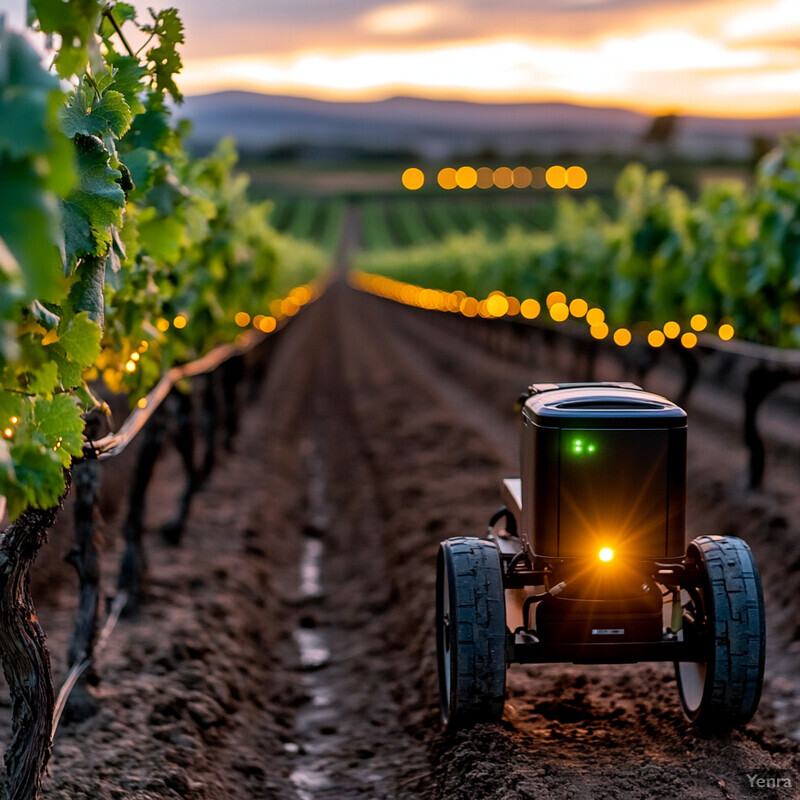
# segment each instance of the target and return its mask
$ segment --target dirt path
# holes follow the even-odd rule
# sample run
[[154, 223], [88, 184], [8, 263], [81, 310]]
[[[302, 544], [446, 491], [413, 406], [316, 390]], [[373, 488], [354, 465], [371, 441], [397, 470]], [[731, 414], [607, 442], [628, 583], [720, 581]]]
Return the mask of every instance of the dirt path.
[[[46, 796], [56, 798], [278, 798], [285, 800], [453, 798], [697, 798], [792, 797], [800, 794], [747, 793], [746, 771], [796, 766], [800, 736], [800, 701], [796, 681], [800, 651], [797, 624], [800, 539], [796, 498], [788, 488], [744, 495], [735, 489], [738, 452], [720, 431], [693, 433], [690, 457], [692, 531], [737, 532], [750, 540], [765, 575], [770, 626], [769, 676], [761, 709], [751, 725], [723, 740], [699, 737], [681, 718], [671, 666], [584, 667], [561, 665], [511, 668], [505, 720], [453, 735], [442, 732], [438, 718], [433, 620], [435, 556], [439, 541], [454, 535], [480, 535], [499, 502], [500, 479], [517, 472], [518, 446], [512, 403], [520, 389], [533, 379], [568, 379], [567, 368], [494, 359], [455, 336], [439, 335], [417, 315], [355, 292], [339, 282], [280, 333], [258, 401], [247, 409], [235, 454], [228, 454], [192, 507], [184, 546], [178, 552], [155, 542], [158, 525], [169, 517], [179, 489], [173, 455], [159, 465], [147, 519], [151, 586], [149, 602], [138, 619], [122, 621], [101, 661], [100, 713], [85, 722], [65, 722], [56, 741]], [[67, 524], [54, 533], [35, 585], [59, 677], [72, 608], [74, 578], [56, 563], [67, 547]], [[113, 503], [106, 501], [109, 579], [118, 545]], [[111, 475], [108, 483], [118, 495], [125, 475]]]

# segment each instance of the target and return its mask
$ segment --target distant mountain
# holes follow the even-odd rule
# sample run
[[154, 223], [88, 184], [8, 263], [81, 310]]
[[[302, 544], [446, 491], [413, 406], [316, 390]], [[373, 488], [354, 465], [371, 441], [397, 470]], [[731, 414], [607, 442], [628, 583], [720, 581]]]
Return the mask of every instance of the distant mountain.
[[[619, 108], [597, 108], [561, 103], [497, 104], [398, 97], [374, 102], [331, 102], [302, 98], [233, 91], [187, 98], [177, 115], [190, 119], [194, 125], [191, 143], [205, 148], [224, 136], [234, 136], [243, 150], [263, 151], [287, 148], [293, 151], [330, 152], [360, 151], [370, 153], [413, 151], [425, 158], [445, 158], [455, 154], [491, 150], [499, 155], [529, 152], [540, 154], [601, 152], [629, 154], [640, 149], [642, 137], [651, 128], [651, 116]], [[710, 156], [747, 157], [752, 151], [752, 137], [759, 136], [771, 139], [786, 131], [800, 131], [800, 117], [735, 119], [688, 116], [678, 118], [673, 147], [679, 153], [699, 159]]]

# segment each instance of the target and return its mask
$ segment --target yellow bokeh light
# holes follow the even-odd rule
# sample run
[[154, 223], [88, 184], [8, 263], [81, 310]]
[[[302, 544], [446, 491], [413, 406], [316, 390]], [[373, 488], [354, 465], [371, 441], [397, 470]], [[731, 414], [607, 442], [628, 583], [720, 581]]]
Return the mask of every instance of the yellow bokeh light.
[[493, 170], [488, 167], [481, 167], [476, 170], [477, 182], [476, 184], [478, 188], [483, 189], [491, 188], [494, 184], [493, 175]]
[[173, 326], [177, 329], [182, 329], [186, 327], [187, 323], [187, 319], [186, 315], [182, 314], [177, 314], [173, 320]]
[[264, 316], [259, 322], [258, 327], [262, 332], [266, 333], [270, 333], [276, 329], [277, 323], [274, 317], [268, 316]]
[[556, 302], [550, 306], [549, 311], [552, 319], [557, 322], [564, 322], [569, 316], [569, 310], [566, 304], [562, 302]]
[[604, 323], [605, 319], [605, 315], [601, 308], [593, 307], [586, 312], [586, 320], [589, 325], [592, 326]]
[[457, 186], [462, 189], [470, 189], [476, 186], [477, 180], [477, 172], [473, 167], [467, 166], [461, 166], [456, 172], [455, 178]]
[[658, 330], [653, 330], [647, 335], [647, 340], [650, 345], [654, 347], [659, 347], [663, 345], [666, 339], [662, 331]]
[[631, 341], [632, 337], [631, 332], [627, 329], [621, 328], [616, 330], [613, 336], [613, 339], [616, 345], [624, 347], [628, 345]]
[[578, 189], [582, 188], [586, 185], [588, 177], [585, 169], [579, 166], [571, 166], [566, 170], [565, 179], [567, 187], [571, 189]]
[[687, 332], [682, 335], [681, 340], [681, 344], [688, 349], [693, 348], [697, 343], [697, 335], [691, 332]]
[[159, 318], [156, 322], [156, 327], [161, 333], [165, 332], [169, 329], [170, 325], [169, 321], [164, 318]]
[[508, 299], [501, 294], [496, 294], [489, 297], [486, 302], [486, 308], [489, 314], [494, 317], [501, 317], [508, 313], [509, 307]]
[[520, 303], [518, 299], [512, 296], [506, 297], [508, 304], [508, 309], [507, 313], [510, 315], [518, 315], [520, 312]]
[[569, 305], [569, 310], [572, 315], [577, 318], [581, 318], [586, 315], [588, 308], [586, 301], [580, 298], [574, 298]]
[[300, 306], [307, 304], [311, 300], [312, 294], [310, 288], [304, 285], [300, 285], [292, 289], [289, 296], [295, 300]]
[[136, 365], [134, 361], [128, 360], [125, 365], [125, 370], [129, 373], [133, 373], [136, 369]]
[[531, 173], [531, 187], [535, 189], [540, 189], [545, 188], [547, 184], [546, 177], [546, 171], [544, 167], [538, 166], [532, 168]]
[[507, 189], [511, 187], [513, 183], [513, 174], [511, 169], [507, 167], [500, 167], [495, 169], [493, 175], [493, 181], [495, 186], [500, 189]]
[[547, 169], [545, 176], [548, 186], [554, 189], [560, 189], [565, 187], [567, 183], [566, 170], [563, 166], [555, 165]]
[[555, 303], [566, 303], [566, 296], [563, 292], [559, 291], [552, 291], [547, 295], [546, 300], [546, 304], [549, 310]]
[[665, 335], [668, 339], [673, 339], [677, 338], [680, 333], [680, 326], [677, 322], [673, 321], [668, 321], [663, 327], [663, 331]]
[[138, 408], [143, 409], [147, 408], [148, 402], [146, 398], [140, 398], [137, 403]]
[[599, 322], [590, 326], [590, 334], [593, 338], [598, 339], [603, 339], [607, 337], [609, 332], [609, 329], [607, 324], [603, 322]]
[[598, 555], [600, 560], [604, 562], [608, 562], [612, 560], [613, 556], [613, 549], [605, 547], [600, 550]]
[[236, 325], [243, 328], [250, 324], [250, 315], [246, 312], [240, 311], [235, 314], [234, 320]]
[[3, 432], [5, 438], [9, 439], [13, 437], [14, 433], [13, 429], [6, 427]]
[[269, 304], [269, 310], [272, 315], [277, 317], [281, 315], [281, 309], [282, 299], [273, 299]]
[[531, 170], [528, 168], [523, 166], [519, 166], [514, 169], [512, 175], [512, 181], [515, 188], [526, 188], [531, 185], [532, 175]]
[[721, 339], [725, 341], [732, 339], [735, 333], [734, 329], [732, 325], [728, 323], [725, 323], [720, 326], [718, 330], [718, 334]]
[[287, 297], [282, 301], [281, 306], [281, 311], [283, 315], [288, 316], [292, 316], [296, 314], [299, 310], [299, 306], [293, 298]]
[[707, 318], [702, 314], [696, 314], [691, 317], [690, 322], [691, 328], [695, 331], [701, 331], [705, 330], [708, 324]]
[[478, 301], [472, 297], [465, 297], [460, 304], [460, 310], [463, 315], [469, 317], [475, 317], [478, 313]]
[[520, 311], [522, 316], [527, 319], [535, 319], [539, 314], [541, 309], [540, 304], [537, 300], [529, 298], [521, 302]]
[[457, 185], [456, 178], [456, 170], [450, 167], [447, 167], [440, 170], [438, 174], [438, 183], [441, 188], [448, 190], [455, 189]]
[[149, 349], [149, 345], [147, 341], [141, 340], [139, 348], [140, 352], [145, 352]]
[[401, 181], [404, 188], [413, 191], [420, 189], [424, 184], [425, 177], [423, 172], [420, 168], [412, 167], [406, 169], [402, 174]]
[[15, 425], [19, 422], [19, 418], [15, 415], [13, 416], [11, 416], [10, 419], [11, 424]]
[[130, 357], [132, 361], [137, 362], [140, 358], [140, 354], [137, 352], [133, 352]]

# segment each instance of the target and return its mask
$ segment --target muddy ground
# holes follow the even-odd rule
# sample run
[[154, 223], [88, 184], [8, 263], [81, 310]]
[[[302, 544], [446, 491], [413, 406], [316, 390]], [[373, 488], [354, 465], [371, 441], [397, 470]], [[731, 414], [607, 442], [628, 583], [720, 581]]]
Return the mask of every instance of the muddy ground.
[[[158, 529], [171, 515], [180, 489], [178, 458], [171, 452], [159, 464], [147, 505], [148, 601], [137, 618], [121, 620], [98, 660], [102, 681], [95, 691], [101, 711], [87, 720], [61, 723], [44, 789], [47, 798], [181, 798], [314, 800], [332, 798], [565, 798], [800, 798], [800, 790], [749, 790], [747, 772], [796, 769], [800, 747], [800, 615], [800, 477], [796, 450], [770, 462], [765, 490], [743, 489], [745, 458], [734, 419], [716, 410], [714, 385], [700, 387], [690, 406], [689, 533], [736, 533], [750, 541], [764, 577], [769, 637], [766, 686], [760, 708], [751, 724], [723, 739], [699, 735], [682, 718], [671, 665], [589, 666], [514, 666], [503, 722], [446, 734], [439, 723], [434, 636], [435, 557], [439, 541], [450, 536], [483, 534], [489, 516], [500, 504], [500, 479], [518, 473], [517, 419], [511, 405], [527, 383], [579, 377], [546, 353], [504, 356], [470, 341], [463, 328], [440, 325], [434, 312], [414, 312], [356, 292], [339, 281], [278, 334], [258, 397], [245, 409], [234, 453], [226, 453], [191, 509], [184, 543], [178, 550], [159, 543]], [[34, 593], [51, 648], [56, 681], [64, 677], [66, 643], [76, 603], [74, 575], [59, 560], [70, 546], [69, 508], [34, 570]], [[132, 455], [104, 467], [104, 585], [112, 594]], [[646, 389], [673, 391], [676, 378], [665, 371], [654, 373]], [[599, 378], [622, 379], [618, 364], [601, 362]], [[0, 721], [7, 737], [10, 711], [3, 691]]]

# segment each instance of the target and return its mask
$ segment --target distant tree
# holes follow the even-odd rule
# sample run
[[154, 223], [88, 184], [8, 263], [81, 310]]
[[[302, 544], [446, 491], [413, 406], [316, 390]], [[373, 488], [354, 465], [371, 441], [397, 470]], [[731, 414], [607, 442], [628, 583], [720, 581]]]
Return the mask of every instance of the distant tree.
[[642, 145], [647, 156], [659, 159], [669, 154], [674, 143], [679, 122], [679, 116], [673, 113], [655, 116], [649, 127], [642, 136]]

